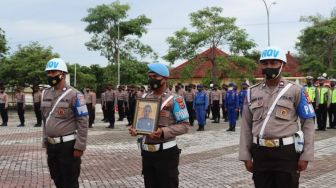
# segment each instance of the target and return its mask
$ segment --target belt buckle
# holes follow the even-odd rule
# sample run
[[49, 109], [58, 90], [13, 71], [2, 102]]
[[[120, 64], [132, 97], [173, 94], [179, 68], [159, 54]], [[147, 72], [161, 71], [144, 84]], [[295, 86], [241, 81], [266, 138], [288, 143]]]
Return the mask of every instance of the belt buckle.
[[271, 139], [266, 139], [265, 138], [264, 143], [266, 147], [270, 147], [271, 148], [276, 147], [276, 145], [275, 140]]
[[47, 139], [50, 144], [56, 144], [56, 142], [54, 138], [48, 137]]
[[149, 144], [147, 146], [149, 152], [156, 152], [156, 148], [155, 145]]

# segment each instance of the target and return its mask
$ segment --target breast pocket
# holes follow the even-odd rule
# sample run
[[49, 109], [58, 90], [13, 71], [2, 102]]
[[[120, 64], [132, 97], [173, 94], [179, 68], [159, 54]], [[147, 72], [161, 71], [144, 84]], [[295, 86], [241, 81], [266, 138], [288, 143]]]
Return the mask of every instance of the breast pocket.
[[252, 120], [254, 121], [258, 121], [262, 119], [264, 110], [264, 104], [263, 100], [259, 100], [254, 102], [251, 104], [251, 109], [253, 117]]
[[41, 104], [41, 109], [42, 113], [46, 118], [48, 114], [46, 113], [49, 113], [51, 109], [51, 102], [49, 101], [43, 101]]
[[59, 102], [52, 115], [57, 118], [65, 119], [71, 115], [71, 111], [69, 103], [63, 102]]
[[276, 106], [275, 113], [276, 118], [284, 120], [289, 120], [291, 119], [290, 114], [292, 114], [294, 109], [293, 104], [291, 101], [283, 100], [279, 100]]

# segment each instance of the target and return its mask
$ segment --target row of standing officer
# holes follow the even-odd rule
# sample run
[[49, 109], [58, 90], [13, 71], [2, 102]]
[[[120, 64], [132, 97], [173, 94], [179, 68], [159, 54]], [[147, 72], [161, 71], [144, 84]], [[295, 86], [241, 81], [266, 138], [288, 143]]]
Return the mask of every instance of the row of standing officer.
[[336, 92], [335, 88], [336, 80], [334, 79], [330, 79], [329, 82], [329, 86], [326, 81], [328, 81], [322, 76], [318, 77], [317, 80], [318, 85], [315, 86], [314, 82], [314, 78], [311, 76], [306, 76], [307, 84], [304, 86], [311, 100], [316, 113], [316, 121], [318, 126], [317, 131], [324, 131], [326, 130], [327, 120], [328, 117], [329, 121], [329, 127], [327, 128], [336, 128]]

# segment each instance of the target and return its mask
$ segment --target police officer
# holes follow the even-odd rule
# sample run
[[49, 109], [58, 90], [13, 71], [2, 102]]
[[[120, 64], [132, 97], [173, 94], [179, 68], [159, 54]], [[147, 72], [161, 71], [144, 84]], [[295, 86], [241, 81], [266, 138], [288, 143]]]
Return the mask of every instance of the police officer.
[[119, 86], [117, 91], [116, 92], [117, 103], [118, 107], [118, 111], [119, 117], [117, 121], [123, 121], [123, 120], [125, 116], [125, 106], [126, 98], [126, 94], [124, 90], [123, 86]]
[[194, 106], [193, 106], [195, 94], [192, 90], [192, 86], [190, 83], [190, 85], [186, 87], [186, 92], [184, 94], [184, 99], [186, 103], [189, 116], [189, 122], [192, 127], [194, 124]]
[[212, 116], [214, 120], [212, 123], [219, 123], [220, 121], [220, 107], [222, 104], [222, 94], [220, 90], [218, 90], [218, 85], [214, 83], [213, 88], [210, 94], [210, 103], [212, 107]]
[[16, 127], [21, 127], [25, 126], [25, 119], [24, 115], [25, 109], [24, 111], [25, 107], [25, 94], [23, 93], [23, 89], [20, 87], [19, 86], [16, 90], [15, 97], [17, 104], [17, 112], [20, 120], [20, 124]]
[[239, 110], [239, 103], [238, 94], [236, 90], [234, 89], [235, 85], [233, 82], [229, 82], [229, 87], [225, 97], [225, 109], [228, 113], [229, 125], [229, 129], [228, 127], [227, 131], [235, 131], [236, 122], [237, 118], [237, 114]]
[[[162, 100], [158, 122], [158, 129], [154, 132], [146, 136], [142, 137], [141, 146], [142, 163], [145, 187], [148, 188], [177, 188], [179, 184], [178, 176], [179, 172], [178, 170], [179, 158], [181, 150], [177, 147], [176, 140], [176, 136], [186, 133], [188, 130], [189, 125], [188, 120], [188, 113], [182, 96], [174, 95], [165, 93], [167, 85], [167, 80], [169, 76], [169, 70], [165, 65], [158, 63], [153, 63], [148, 65], [148, 81], [152, 92], [147, 94], [145, 98]], [[137, 132], [132, 126], [128, 132], [133, 136], [137, 136]]]
[[316, 109], [316, 88], [313, 83], [314, 79], [312, 76], [307, 76], [306, 79], [306, 85], [304, 86], [305, 90], [308, 94], [314, 108], [315, 111]]
[[197, 130], [198, 131], [204, 131], [204, 127], [206, 124], [206, 111], [208, 108], [209, 101], [208, 96], [204, 90], [202, 84], [198, 85], [197, 86], [197, 91], [195, 95], [194, 104], [194, 108], [196, 112], [196, 115], [199, 127]]
[[38, 86], [34, 86], [33, 89], [33, 100], [35, 116], [36, 116], [37, 122], [34, 126], [35, 127], [41, 127], [42, 121], [41, 106], [41, 92], [39, 87]]
[[81, 157], [86, 147], [88, 128], [88, 113], [84, 96], [79, 91], [65, 83], [65, 78], [68, 71], [65, 62], [59, 58], [55, 58], [48, 61], [45, 70], [48, 77], [48, 82], [51, 87], [43, 91], [41, 108], [43, 116], [43, 146], [46, 147], [47, 153], [47, 161], [51, 177], [58, 188], [71, 187], [79, 187], [78, 179], [80, 174]]
[[93, 91], [91, 86], [87, 86], [85, 89], [84, 95], [89, 116], [89, 128], [92, 128], [92, 125], [94, 121], [95, 113], [96, 99], [96, 95]]
[[247, 88], [250, 86], [245, 82], [244, 82], [241, 84], [242, 88], [239, 93], [239, 107], [240, 115], [242, 115], [243, 108], [243, 104], [246, 97], [247, 92]]
[[[210, 99], [211, 101], [210, 97], [210, 93], [209, 89], [206, 85], [202, 87], [204, 88], [203, 89], [206, 94], [209, 101], [208, 100], [208, 104], [210, 104]], [[206, 118], [209, 118], [210, 116], [211, 107], [212, 106], [208, 105], [206, 111]]]
[[328, 110], [329, 118], [329, 127], [327, 128], [332, 128], [332, 129], [336, 128], [336, 90], [335, 86], [336, 82], [336, 79], [332, 78], [334, 79], [330, 79], [330, 106]]
[[2, 120], [2, 124], [0, 126], [7, 126], [8, 120], [8, 110], [7, 112], [8, 104], [8, 96], [5, 91], [5, 89], [6, 88], [2, 87], [0, 89], [0, 112]]
[[135, 112], [136, 103], [137, 95], [136, 87], [134, 86], [130, 86], [129, 91], [128, 98], [127, 102], [128, 100], [128, 114], [127, 112], [128, 125], [126, 126], [131, 126], [132, 124]]
[[[281, 76], [281, 72], [286, 63], [286, 54], [278, 48], [270, 46], [261, 52], [260, 63], [265, 79], [259, 84], [250, 87], [243, 109], [239, 150], [239, 160], [243, 161], [247, 170], [252, 173], [255, 187], [260, 188], [290, 188], [299, 187], [299, 180], [300, 172], [306, 169], [309, 161], [313, 161], [314, 145], [314, 111], [302, 87], [296, 83], [287, 81]], [[303, 133], [299, 131], [298, 116], [300, 119]]]
[[222, 111], [224, 122], [227, 122], [228, 121], [228, 117], [227, 112], [225, 109], [225, 99], [226, 93], [228, 89], [228, 86], [226, 84], [222, 84], [222, 91], [221, 89], [222, 95]]
[[318, 127], [317, 131], [325, 131], [326, 129], [327, 118], [328, 110], [330, 103], [330, 93], [329, 88], [324, 86], [324, 85], [325, 78], [322, 76], [318, 77], [318, 78], [319, 87], [316, 89], [317, 93], [316, 106], [316, 118]]
[[105, 128], [109, 128], [114, 129], [115, 119], [115, 108], [117, 107], [117, 103], [116, 94], [114, 90], [113, 90], [111, 85], [108, 85], [105, 94], [105, 104], [107, 113], [107, 117], [109, 122], [109, 126]]
[[107, 122], [108, 122], [107, 114], [106, 105], [105, 107], [106, 103], [105, 98], [105, 94], [107, 90], [107, 87], [105, 86], [102, 91], [101, 96], [101, 106], [103, 113], [103, 117], [102, 121]]

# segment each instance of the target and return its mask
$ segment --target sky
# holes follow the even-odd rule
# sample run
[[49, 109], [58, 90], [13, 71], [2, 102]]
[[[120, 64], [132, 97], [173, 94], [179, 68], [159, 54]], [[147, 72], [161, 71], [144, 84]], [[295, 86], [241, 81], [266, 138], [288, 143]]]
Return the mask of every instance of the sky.
[[[90, 35], [83, 30], [88, 24], [80, 20], [88, 14], [87, 10], [102, 4], [109, 4], [114, 1], [97, 0], [0, 0], [0, 27], [4, 30], [12, 54], [17, 50], [18, 45], [27, 45], [36, 40], [45, 47], [51, 46], [66, 62], [75, 63], [87, 66], [92, 64], [107, 65], [107, 60], [97, 52], [88, 51], [84, 44], [90, 40]], [[151, 46], [155, 52], [157, 52], [160, 58], [166, 54], [169, 46], [166, 41], [167, 37], [172, 36], [174, 32], [184, 27], [190, 28], [190, 23], [189, 14], [207, 7], [217, 6], [223, 8], [222, 17], [236, 17], [236, 25], [245, 30], [249, 36], [257, 45], [256, 49], [260, 50], [267, 45], [267, 17], [265, 5], [262, 0], [120, 0], [120, 2], [129, 4], [131, 8], [128, 13], [131, 19], [143, 14], [152, 20], [152, 23], [147, 27], [148, 31], [141, 39], [142, 42]], [[270, 6], [270, 43], [292, 53], [295, 53], [295, 44], [300, 32], [310, 24], [299, 21], [300, 17], [320, 14], [325, 17], [329, 17], [332, 10], [336, 5], [336, 0], [265, 0], [269, 6], [273, 1], [277, 4]], [[163, 59], [159, 58], [159, 62], [167, 63]], [[227, 47], [223, 47], [223, 51], [227, 51]], [[180, 61], [172, 66], [174, 66], [184, 61]], [[152, 60], [145, 59], [147, 62]]]

